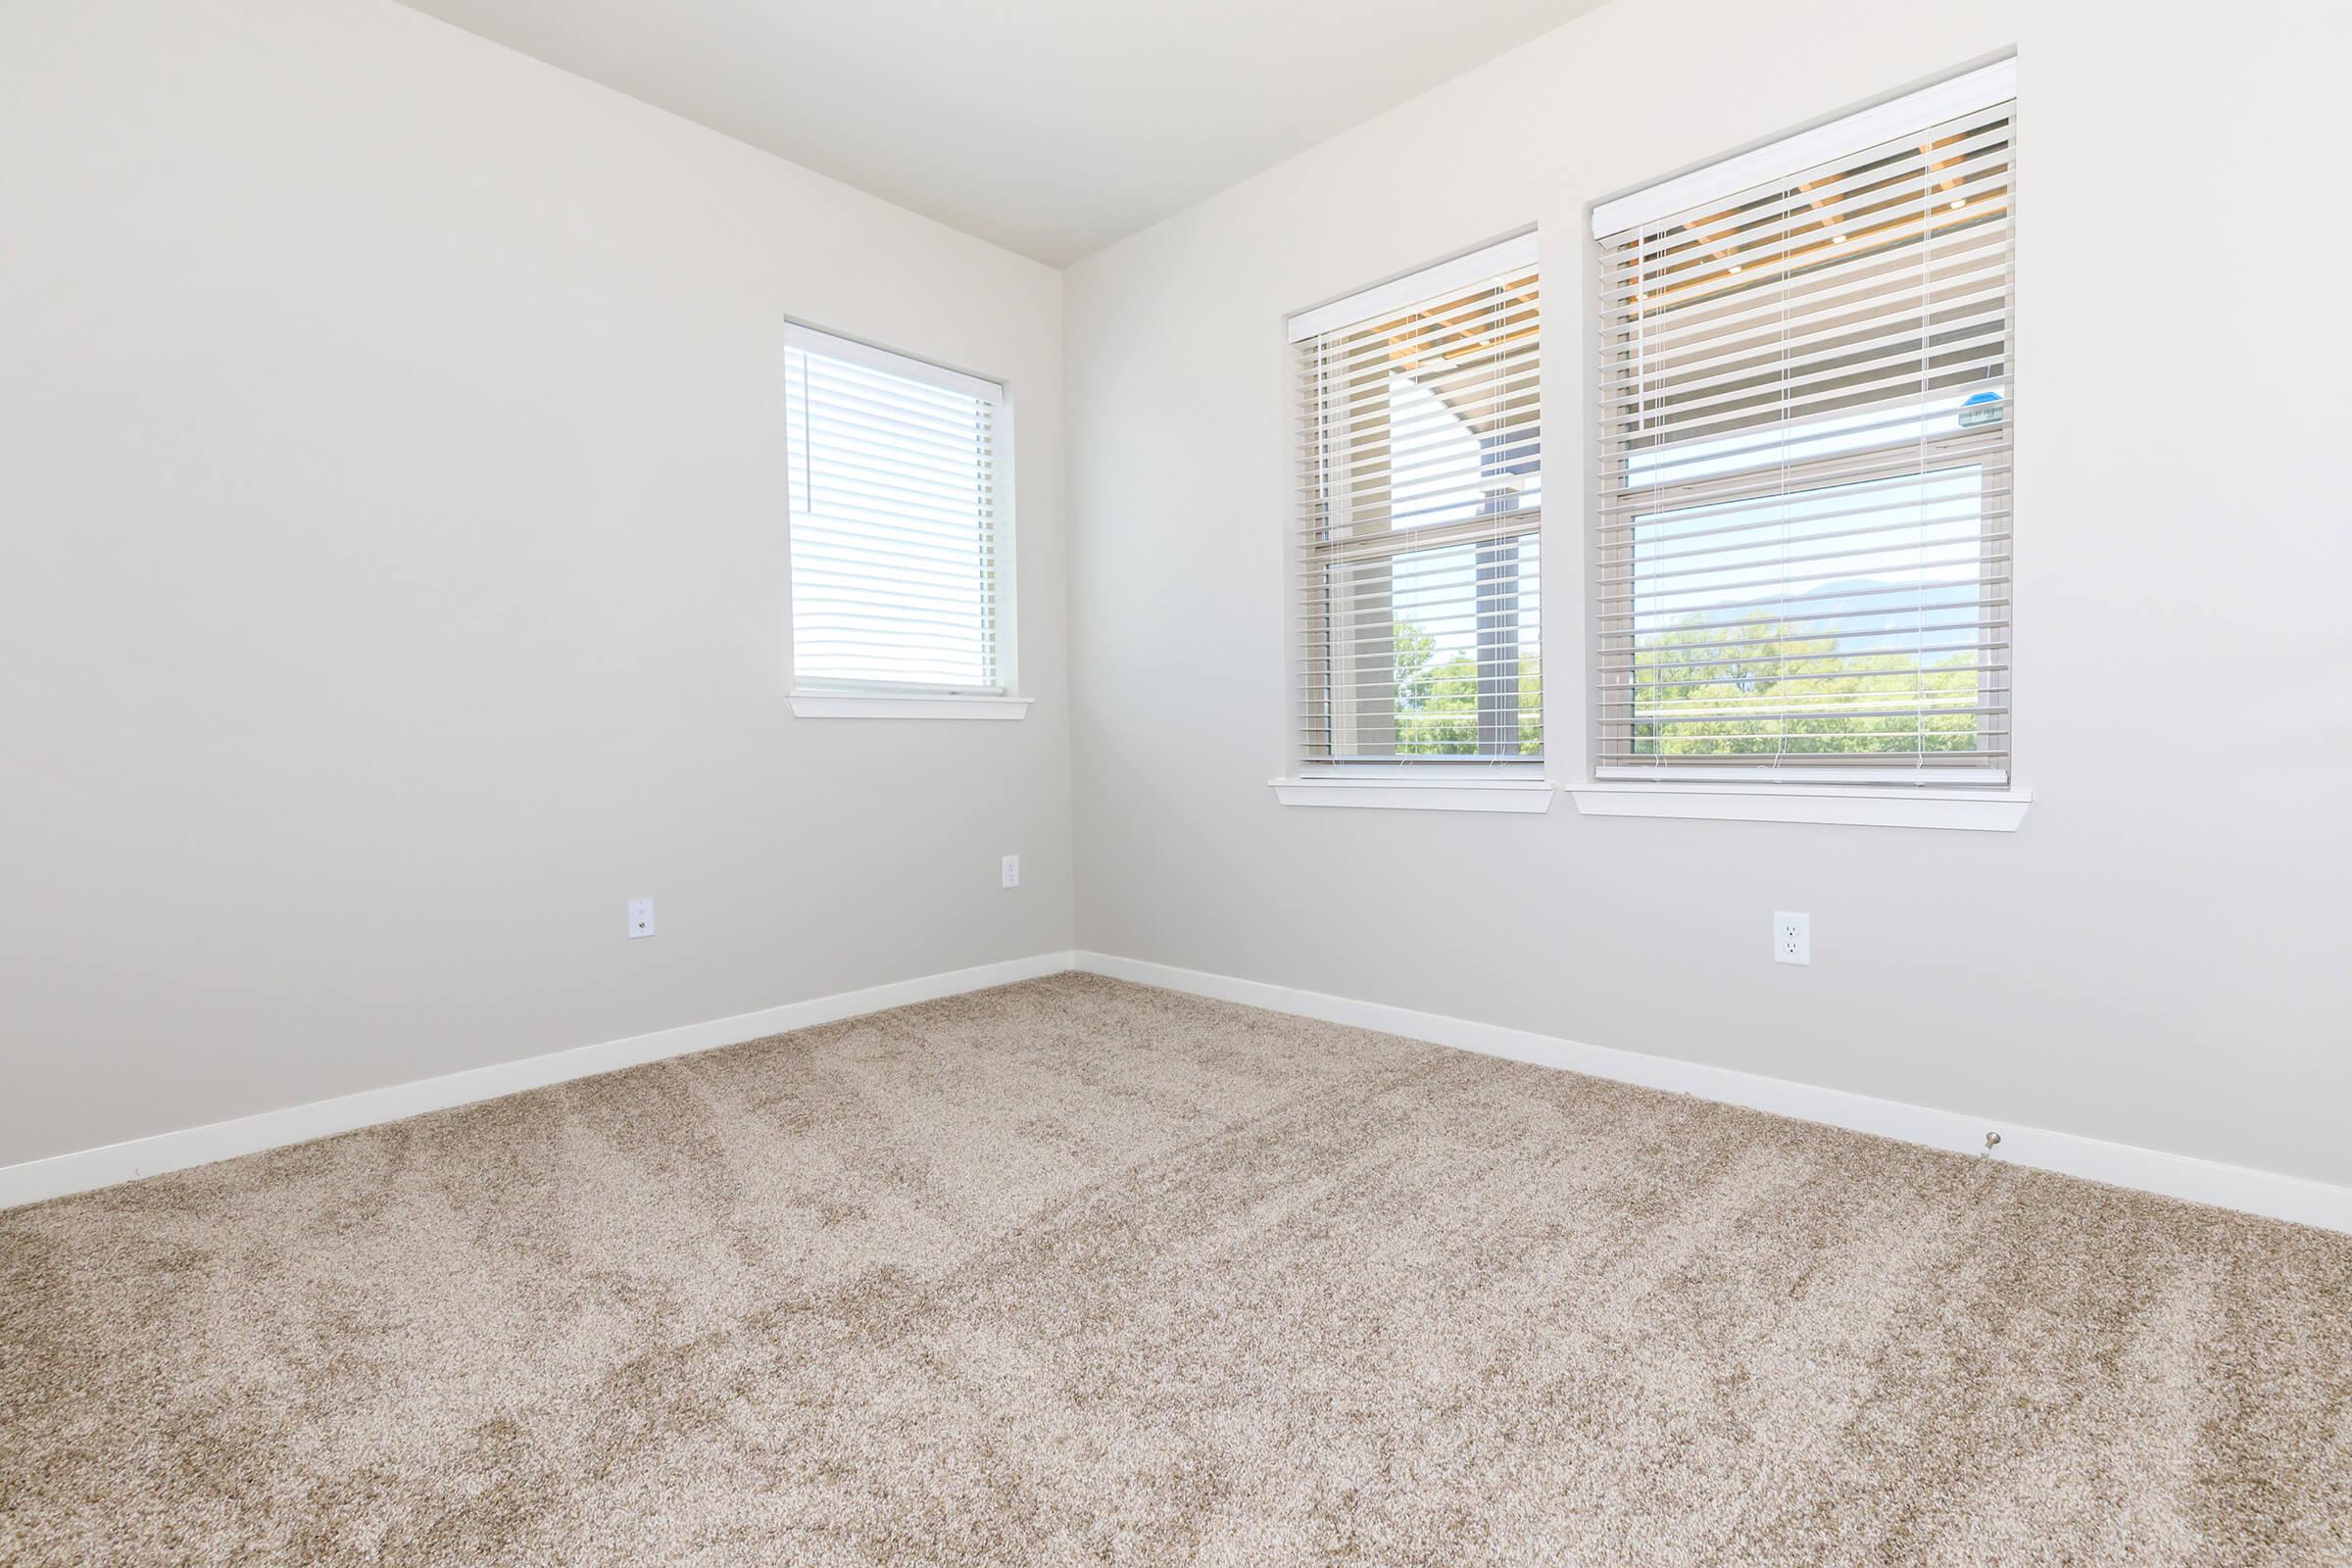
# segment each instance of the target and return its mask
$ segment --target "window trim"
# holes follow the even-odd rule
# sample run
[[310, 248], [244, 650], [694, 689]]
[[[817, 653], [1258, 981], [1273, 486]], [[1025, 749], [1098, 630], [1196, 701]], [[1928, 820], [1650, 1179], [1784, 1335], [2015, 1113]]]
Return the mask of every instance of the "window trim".
[[1603, 780], [1566, 786], [1582, 816], [1640, 817], [2017, 832], [2034, 798], [2030, 789], [1876, 786]]
[[1415, 777], [1394, 774], [1366, 776], [1359, 772], [1347, 775], [1316, 773], [1268, 780], [1279, 804], [1288, 807], [1329, 807], [1362, 808], [1418, 809], [1539, 814], [1548, 812], [1558, 791], [1539, 772], [1532, 775]]
[[949, 719], [1018, 720], [1026, 716], [1032, 699], [1007, 695], [960, 694], [913, 689], [858, 691], [836, 689], [792, 690], [787, 697], [795, 717], [850, 719]]
[[848, 679], [803, 679], [792, 605], [790, 430], [785, 431], [786, 591], [784, 599], [788, 700], [796, 718], [942, 718], [1018, 719], [1025, 716], [1031, 700], [1019, 695], [1015, 436], [1015, 404], [1012, 385], [787, 318], [783, 318], [783, 345], [995, 405], [989, 451], [995, 501], [990, 561], [994, 571], [994, 685], [983, 687]]
[[974, 375], [943, 365], [809, 325], [787, 318], [784, 321], [785, 345], [981, 401], [1004, 402], [1008, 391], [1003, 381]]
[[1540, 264], [1539, 233], [1532, 227], [1516, 235], [1407, 272], [1286, 318], [1287, 339], [1294, 346], [1335, 329], [1349, 326], [1435, 295], [1473, 284], [1501, 271], [1537, 268]]

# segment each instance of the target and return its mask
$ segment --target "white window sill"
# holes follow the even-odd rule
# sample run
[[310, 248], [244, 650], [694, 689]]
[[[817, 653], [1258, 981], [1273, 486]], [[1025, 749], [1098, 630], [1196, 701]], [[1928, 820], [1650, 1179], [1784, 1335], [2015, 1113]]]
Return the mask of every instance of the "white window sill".
[[1764, 821], [2006, 832], [2017, 831], [2033, 796], [2027, 789], [1980, 790], [1891, 787], [1601, 782], [1568, 787], [1582, 815], [1638, 816], [1720, 820]]
[[1540, 813], [1549, 810], [1555, 794], [1552, 784], [1539, 777], [1356, 778], [1333, 776], [1288, 777], [1269, 781], [1281, 805], [1341, 808]]
[[788, 695], [792, 710], [797, 718], [1015, 720], [1025, 717], [1031, 699], [1003, 696], [928, 695], [909, 693], [834, 693], [794, 691]]

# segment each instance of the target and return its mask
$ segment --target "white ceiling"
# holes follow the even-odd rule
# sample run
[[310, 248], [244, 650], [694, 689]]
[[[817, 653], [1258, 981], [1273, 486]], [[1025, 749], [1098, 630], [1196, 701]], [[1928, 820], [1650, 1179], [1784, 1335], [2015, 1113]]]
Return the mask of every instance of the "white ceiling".
[[407, 0], [418, 10], [1057, 267], [1129, 234], [1593, 7], [1599, 0]]

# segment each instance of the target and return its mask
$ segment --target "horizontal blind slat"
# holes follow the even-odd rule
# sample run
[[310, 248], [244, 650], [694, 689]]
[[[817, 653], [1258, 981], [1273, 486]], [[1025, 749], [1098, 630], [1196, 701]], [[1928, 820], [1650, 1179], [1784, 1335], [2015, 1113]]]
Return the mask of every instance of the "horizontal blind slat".
[[876, 365], [830, 358], [805, 341], [819, 336], [801, 329], [785, 356], [795, 681], [852, 686], [971, 690], [997, 689], [995, 459], [999, 409], [992, 398], [900, 374]]

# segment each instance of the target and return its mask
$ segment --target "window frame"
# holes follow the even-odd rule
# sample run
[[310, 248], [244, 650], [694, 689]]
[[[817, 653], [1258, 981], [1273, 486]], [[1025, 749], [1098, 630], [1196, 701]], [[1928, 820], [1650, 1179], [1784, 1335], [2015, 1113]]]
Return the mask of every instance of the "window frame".
[[[1735, 765], [1648, 769], [1601, 764], [1613, 735], [1627, 739], [1635, 721], [1606, 718], [1609, 665], [1599, 618], [1604, 590], [1599, 563], [1609, 549], [1609, 485], [1597, 482], [1587, 492], [1583, 559], [1587, 579], [1579, 600], [1585, 618], [1583, 702], [1592, 705], [1580, 782], [1567, 787], [1582, 813], [2015, 831], [2033, 798], [2016, 772], [2013, 624], [2007, 665], [1997, 672], [2005, 764], [1994, 778], [1971, 779], [1960, 769], [1889, 766], [1886, 777], [1870, 778], [1867, 769], [1743, 768]], [[2015, 59], [2011, 57], [1981, 67], [1591, 207], [1588, 277], [1606, 276], [1609, 239], [1677, 214], [1984, 109], [2007, 104], [2012, 124], [2018, 120]], [[1589, 329], [1585, 395], [1606, 404], [1609, 363], [1604, 329]], [[2003, 398], [2004, 424], [2014, 420], [2016, 340], [2015, 253], [2013, 248]], [[2005, 543], [2003, 610], [2013, 618], [2018, 596], [2013, 543]], [[1786, 473], [1811, 468], [1835, 485], [1839, 458], [1823, 456], [1788, 466]], [[2000, 463], [2013, 486], [2016, 456], [2011, 424]], [[2009, 199], [2015, 211], [2016, 173], [2011, 164]], [[1963, 445], [1964, 432], [1934, 439]], [[1922, 463], [1923, 474], [1947, 464]], [[2014, 498], [2007, 526], [2014, 529]]]
[[[1547, 810], [1555, 792], [1548, 780], [1546, 756], [1510, 753], [1367, 757], [1315, 757], [1303, 749], [1303, 716], [1313, 702], [1306, 670], [1312, 644], [1300, 619], [1301, 608], [1317, 587], [1316, 554], [1298, 517], [1286, 521], [1286, 736], [1294, 775], [1270, 781], [1281, 804], [1529, 812]], [[1287, 365], [1304, 342], [1378, 318], [1383, 315], [1521, 269], [1534, 275], [1541, 322], [1542, 267], [1538, 232], [1533, 228], [1425, 266], [1288, 319]], [[1472, 538], [1481, 516], [1397, 529], [1394, 546], [1364, 553], [1383, 561], [1449, 546], [1473, 552], [1472, 582], [1476, 583], [1485, 552], [1532, 538], [1537, 560], [1524, 570], [1536, 600], [1535, 662], [1544, 668], [1545, 624], [1542, 612], [1545, 513], [1539, 503], [1529, 527], [1513, 535]], [[1348, 456], [1321, 439], [1309, 450], [1294, 439], [1285, 466], [1302, 464], [1323, 476]], [[1544, 377], [1540, 335], [1537, 360], [1534, 472], [1541, 476]], [[1303, 408], [1294, 387], [1285, 404], [1302, 431], [1312, 431], [1319, 405], [1310, 393]], [[1488, 678], [1482, 674], [1475, 721], [1482, 732], [1504, 721], [1500, 704], [1490, 710], [1483, 701]], [[1548, 752], [1550, 727], [1545, 691], [1539, 684], [1538, 720]], [[1521, 708], [1507, 710], [1515, 728]]]
[[1015, 402], [1010, 381], [976, 373], [786, 318], [781, 337], [787, 375], [793, 351], [847, 364], [989, 404], [992, 409], [986, 454], [992, 501], [986, 561], [990, 576], [985, 633], [990, 681], [984, 684], [911, 682], [879, 678], [804, 676], [795, 597], [800, 576], [792, 545], [799, 519], [794, 509], [792, 480], [796, 436], [788, 416], [784, 421], [786, 552], [785, 633], [789, 704], [796, 717], [872, 719], [1019, 719], [1031, 706], [1018, 685], [1017, 519], [1015, 462]]

